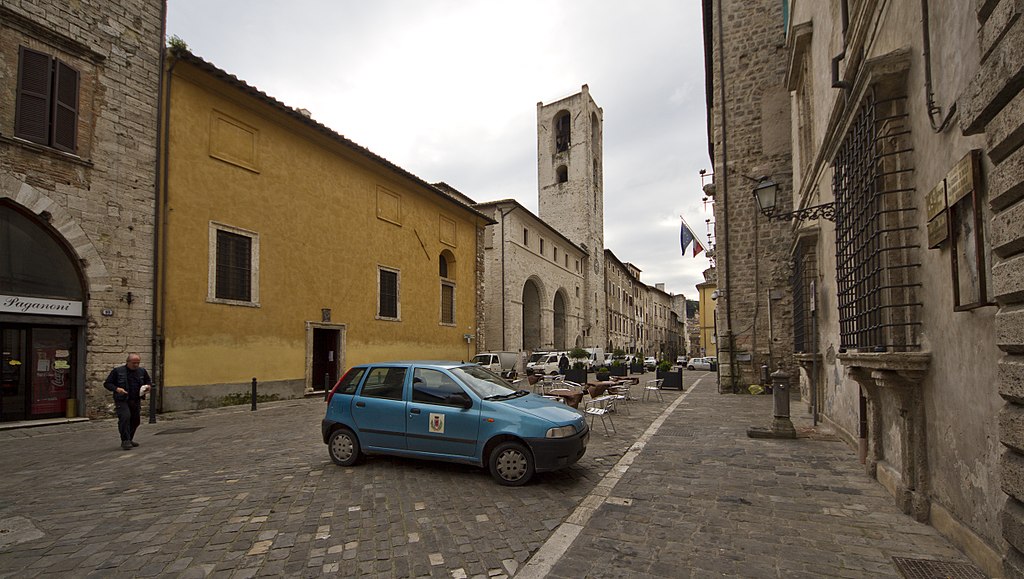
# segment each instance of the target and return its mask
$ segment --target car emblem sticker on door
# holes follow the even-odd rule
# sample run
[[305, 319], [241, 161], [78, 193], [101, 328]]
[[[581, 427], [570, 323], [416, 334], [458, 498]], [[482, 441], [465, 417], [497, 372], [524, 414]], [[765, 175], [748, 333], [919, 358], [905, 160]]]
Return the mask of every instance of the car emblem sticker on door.
[[445, 417], [443, 414], [439, 414], [431, 413], [429, 416], [429, 432], [434, 433], [444, 433], [444, 421]]

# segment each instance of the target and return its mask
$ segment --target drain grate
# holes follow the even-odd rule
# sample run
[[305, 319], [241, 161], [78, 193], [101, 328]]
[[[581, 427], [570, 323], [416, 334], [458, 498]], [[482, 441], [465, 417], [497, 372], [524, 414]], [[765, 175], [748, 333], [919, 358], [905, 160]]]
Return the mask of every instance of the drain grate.
[[695, 433], [693, 428], [689, 427], [670, 427], [666, 428], [658, 429], [658, 435], [664, 436], [687, 437], [693, 437]]
[[976, 566], [966, 563], [947, 561], [893, 557], [893, 561], [901, 575], [907, 579], [985, 579], [986, 577]]
[[190, 427], [186, 428], [174, 428], [161, 431], [156, 433], [156, 435], [175, 434], [183, 434], [192, 433], [202, 429], [204, 427]]

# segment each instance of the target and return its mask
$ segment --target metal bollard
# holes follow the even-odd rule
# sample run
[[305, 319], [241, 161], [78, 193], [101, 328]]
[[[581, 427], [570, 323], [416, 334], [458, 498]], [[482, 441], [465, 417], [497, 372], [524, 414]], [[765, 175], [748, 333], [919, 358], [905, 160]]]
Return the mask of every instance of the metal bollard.
[[251, 411], [255, 411], [257, 408], [257, 381], [256, 377], [253, 377], [251, 383]]
[[329, 373], [325, 373], [324, 378], [324, 384], [325, 400], [327, 399], [331, 388], [330, 381], [330, 377]]

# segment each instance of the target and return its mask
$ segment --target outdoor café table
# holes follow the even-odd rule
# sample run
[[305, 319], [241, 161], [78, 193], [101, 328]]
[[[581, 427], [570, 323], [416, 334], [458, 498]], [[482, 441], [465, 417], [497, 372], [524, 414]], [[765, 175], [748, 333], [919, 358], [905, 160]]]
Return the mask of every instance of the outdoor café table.
[[605, 394], [609, 388], [618, 385], [617, 381], [607, 381], [587, 382], [587, 388], [588, 392], [592, 398], [596, 398]]
[[579, 404], [582, 400], [583, 396], [583, 392], [570, 389], [548, 389], [545, 394], [549, 396], [557, 396], [563, 399], [566, 404], [574, 408], [578, 408]]

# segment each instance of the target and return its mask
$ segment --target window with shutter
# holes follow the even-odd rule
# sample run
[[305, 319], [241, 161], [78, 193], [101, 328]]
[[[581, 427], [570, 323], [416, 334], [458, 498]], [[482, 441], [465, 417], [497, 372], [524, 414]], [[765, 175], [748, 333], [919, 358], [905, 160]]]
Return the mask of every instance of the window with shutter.
[[79, 110], [79, 96], [80, 74], [76, 69], [44, 53], [21, 46], [19, 52], [18, 84], [15, 123], [15, 135], [26, 140], [68, 152], [75, 152], [77, 143], [77, 125]]
[[75, 152], [77, 132], [79, 72], [60, 61], [56, 61], [52, 131], [52, 145], [56, 148], [68, 152]]
[[378, 319], [383, 319], [396, 320], [400, 319], [399, 294], [399, 272], [379, 267], [378, 272], [379, 281], [378, 304]]
[[49, 145], [49, 119], [51, 88], [51, 56], [21, 46], [20, 50], [15, 136], [44, 145]]
[[210, 221], [208, 302], [255, 307], [259, 307], [259, 233]]
[[251, 301], [251, 238], [226, 231], [220, 230], [217, 233], [216, 297], [220, 299], [243, 301]]

